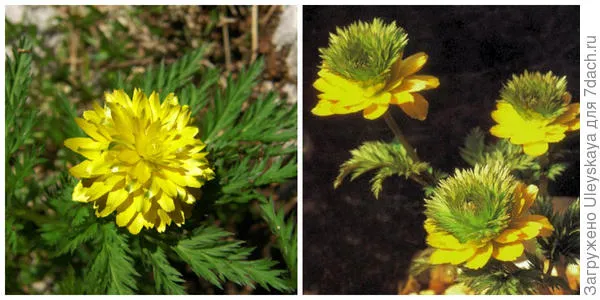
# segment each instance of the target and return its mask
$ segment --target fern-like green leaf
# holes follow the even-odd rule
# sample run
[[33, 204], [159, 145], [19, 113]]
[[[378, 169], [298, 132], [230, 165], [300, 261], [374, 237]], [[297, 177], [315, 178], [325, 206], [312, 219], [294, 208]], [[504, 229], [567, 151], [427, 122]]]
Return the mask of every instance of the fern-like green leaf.
[[136, 86], [141, 86], [145, 94], [149, 95], [153, 91], [159, 91], [161, 99], [168, 94], [185, 85], [191, 80], [193, 75], [197, 73], [201, 66], [200, 62], [206, 49], [205, 47], [201, 47], [186, 54], [168, 67], [166, 67], [163, 61], [157, 71], [152, 68], [145, 73], [145, 77], [141, 80], [138, 78], [133, 81]]
[[264, 97], [260, 97], [255, 101], [249, 104], [248, 108], [244, 111], [239, 120], [232, 128], [223, 132], [219, 139], [231, 142], [240, 141], [248, 141], [268, 143], [277, 142], [285, 142], [293, 139], [297, 136], [296, 127], [296, 106], [287, 104], [279, 99], [273, 92]]
[[377, 199], [383, 187], [383, 181], [387, 178], [394, 175], [403, 176], [407, 178], [417, 176], [428, 169], [428, 164], [423, 162], [415, 162], [408, 156], [406, 150], [401, 144], [395, 143], [371, 142], [366, 142], [357, 149], [351, 150], [352, 158], [341, 165], [340, 172], [333, 184], [335, 188], [339, 187], [345, 178], [351, 174], [350, 180], [354, 180], [359, 176], [370, 171], [376, 170], [375, 176], [371, 180], [372, 185], [371, 190]]
[[562, 256], [566, 259], [568, 263], [576, 263], [579, 258], [580, 248], [580, 227], [579, 225], [580, 217], [579, 213], [580, 209], [580, 203], [579, 199], [570, 203], [565, 212], [558, 212], [554, 211], [551, 199], [547, 197], [543, 197], [537, 203], [533, 210], [534, 213], [543, 215], [547, 217], [555, 229], [549, 237], [538, 237], [537, 241], [545, 257], [552, 261], [560, 261]]
[[184, 281], [181, 274], [177, 269], [173, 268], [168, 260], [164, 251], [160, 246], [156, 246], [153, 250], [146, 248], [143, 249], [146, 258], [152, 268], [155, 282], [156, 293], [164, 293], [170, 295], [182, 295], [186, 294], [185, 289], [181, 285]]
[[[271, 157], [271, 160], [265, 158], [258, 160], [250, 156], [245, 157], [227, 169], [218, 167], [217, 171], [221, 180], [223, 196], [216, 203], [221, 204], [232, 202], [247, 202], [250, 200], [256, 199], [250, 191], [252, 189], [258, 187], [265, 186], [272, 183], [281, 183], [293, 178], [297, 175], [297, 164], [295, 158], [289, 159], [283, 156], [276, 156], [272, 155], [268, 149], [264, 157]], [[248, 198], [247, 196], [253, 196]]]
[[275, 208], [275, 202], [270, 198], [267, 202], [260, 205], [263, 218], [266, 220], [273, 235], [277, 237], [277, 245], [289, 269], [291, 277], [291, 281], [295, 288], [296, 282], [297, 258], [297, 240], [296, 219], [292, 217], [286, 222], [285, 217], [285, 213], [281, 208], [278, 212]]
[[263, 61], [261, 58], [247, 68], [238, 74], [238, 78], [235, 80], [231, 76], [227, 79], [226, 88], [224, 92], [218, 91], [215, 95], [213, 105], [202, 118], [202, 129], [203, 139], [210, 148], [215, 149], [228, 142], [225, 138], [222, 143], [216, 141], [223, 132], [230, 129], [236, 121], [242, 112], [242, 105], [249, 98], [252, 93], [252, 87], [256, 85], [257, 80], [263, 69]]
[[206, 108], [213, 94], [213, 90], [216, 86], [219, 76], [220, 69], [210, 69], [202, 75], [202, 79], [198, 87], [192, 84], [185, 85], [178, 94], [179, 101], [181, 105], [188, 105], [190, 108], [192, 117], [198, 117], [198, 115], [202, 109]]
[[90, 207], [86, 205], [72, 201], [71, 197], [75, 183], [74, 179], [61, 178], [54, 188], [59, 192], [52, 193], [48, 195], [49, 199], [47, 203], [60, 217], [58, 221], [54, 222], [47, 222], [42, 224], [40, 229], [42, 240], [48, 245], [55, 249], [53, 256], [58, 256], [69, 253], [71, 254], [85, 243], [97, 238], [100, 233], [100, 226], [98, 225], [96, 217], [92, 215]]
[[566, 170], [568, 165], [565, 163], [554, 163], [556, 164], [552, 164], [548, 167], [547, 174], [548, 179], [554, 181]]
[[203, 227], [194, 231], [193, 237], [180, 241], [173, 248], [183, 261], [189, 264], [195, 273], [220, 288], [226, 279], [240, 285], [254, 287], [256, 282], [265, 289], [275, 288], [280, 291], [286, 291], [292, 289], [281, 276], [285, 272], [274, 268], [276, 262], [267, 259], [247, 260], [253, 249], [242, 247], [242, 242], [230, 239], [224, 240], [232, 234], [215, 227]]
[[126, 236], [119, 233], [114, 223], [108, 223], [101, 226], [101, 239], [100, 248], [93, 259], [91, 265], [86, 273], [86, 286], [88, 293], [97, 294], [117, 294], [121, 295], [128, 294], [135, 294], [137, 288], [136, 279], [139, 275], [135, 269], [133, 264], [133, 260], [130, 256], [130, 251]]
[[33, 174], [33, 167], [44, 161], [39, 158], [39, 151], [33, 147], [33, 129], [38, 122], [36, 111], [27, 105], [27, 100], [31, 78], [31, 60], [32, 43], [27, 39], [22, 39], [12, 52], [12, 57], [6, 55], [5, 70], [5, 145], [6, 205], [10, 208], [15, 200], [19, 200], [19, 204], [23, 205], [28, 200], [22, 190], [27, 188], [26, 179]]
[[543, 271], [543, 263], [537, 256], [530, 254], [526, 254], [530, 267], [526, 269], [515, 268], [514, 265], [495, 261], [489, 263], [483, 268], [475, 270], [465, 268], [458, 276], [457, 281], [463, 283], [468, 287], [477, 295], [533, 295], [547, 293], [549, 288], [561, 288], [568, 289], [567, 283], [561, 278], [553, 276], [547, 276]]

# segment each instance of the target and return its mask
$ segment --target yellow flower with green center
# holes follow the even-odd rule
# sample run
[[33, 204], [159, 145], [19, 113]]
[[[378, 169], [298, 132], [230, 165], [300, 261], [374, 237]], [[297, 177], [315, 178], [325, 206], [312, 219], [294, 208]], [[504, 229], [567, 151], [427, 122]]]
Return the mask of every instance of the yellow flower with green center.
[[524, 252], [524, 242], [540, 236], [548, 237], [554, 229], [545, 216], [528, 214], [529, 209], [537, 197], [538, 189], [535, 185], [525, 185], [512, 177], [508, 168], [497, 165], [488, 165], [483, 167], [478, 165], [472, 170], [456, 171], [455, 175], [440, 182], [431, 198], [426, 200], [426, 216], [425, 227], [427, 234], [426, 242], [434, 249], [430, 257], [430, 263], [461, 265], [471, 269], [480, 269], [492, 258], [501, 261], [516, 261]]
[[73, 200], [79, 202], [93, 202], [97, 217], [105, 217], [116, 211], [116, 222], [119, 227], [127, 227], [132, 234], [138, 234], [142, 228], [155, 228], [159, 232], [164, 232], [167, 226], [173, 222], [180, 226], [190, 214], [192, 206], [196, 200], [192, 188], [199, 188], [207, 181], [215, 177], [206, 158], [205, 144], [197, 138], [198, 128], [190, 125], [190, 110], [187, 105], [181, 106], [173, 93], [167, 95], [161, 103], [158, 94], [154, 92], [148, 97], [138, 89], [135, 89], [132, 100], [122, 89], [105, 94], [106, 101], [104, 108], [94, 102], [92, 110], [85, 111], [82, 118], [76, 118], [76, 122], [89, 137], [69, 138], [64, 143], [66, 147], [84, 156], [86, 160], [70, 169], [71, 174], [80, 179], [73, 191]]
[[328, 48], [320, 49], [323, 60], [317, 79], [313, 85], [319, 92], [317, 105], [312, 109], [312, 113], [319, 116], [326, 116], [338, 114], [347, 114], [363, 111], [363, 116], [367, 119], [373, 120], [378, 118], [385, 113], [390, 105], [397, 105], [412, 118], [422, 120], [426, 118], [428, 110], [428, 101], [418, 92], [439, 87], [439, 81], [437, 77], [426, 75], [414, 75], [427, 63], [428, 56], [422, 52], [403, 58], [403, 50], [407, 42], [407, 35], [401, 27], [397, 27], [394, 21], [386, 26], [380, 19], [374, 19], [373, 23], [356, 22], [343, 29], [337, 28], [337, 34], [331, 34]]
[[566, 77], [558, 78], [550, 72], [545, 74], [538, 73], [530, 73], [526, 71], [522, 75], [516, 76], [504, 86], [501, 92], [501, 98], [497, 103], [497, 108], [492, 113], [492, 117], [498, 124], [489, 129], [492, 135], [509, 139], [512, 144], [523, 145], [524, 152], [531, 156], [539, 156], [547, 152], [550, 143], [555, 143], [564, 139], [567, 131], [574, 131], [580, 128], [579, 118], [580, 108], [579, 103], [571, 103], [571, 96], [566, 90]]

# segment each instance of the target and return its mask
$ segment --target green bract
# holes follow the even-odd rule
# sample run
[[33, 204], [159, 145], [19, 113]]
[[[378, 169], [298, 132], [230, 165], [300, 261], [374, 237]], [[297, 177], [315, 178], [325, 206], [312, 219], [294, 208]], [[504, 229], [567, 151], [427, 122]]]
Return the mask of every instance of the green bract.
[[453, 176], [440, 181], [439, 185], [433, 190], [433, 195], [426, 200], [426, 216], [435, 223], [435, 226], [446, 231], [463, 243], [471, 241], [478, 242], [484, 242], [496, 236], [505, 229], [510, 221], [510, 215], [512, 208], [514, 193], [517, 183], [514, 177], [510, 175], [510, 169], [498, 164], [490, 164], [483, 166], [477, 165], [474, 169], [462, 170], [457, 170]]
[[384, 24], [382, 20], [376, 18], [370, 23], [359, 21], [344, 28], [337, 28], [336, 34], [330, 34], [329, 47], [319, 49], [324, 67], [337, 74], [346, 78], [363, 82], [367, 84], [380, 83], [386, 80], [393, 64], [401, 55], [408, 41], [407, 34], [403, 28], [397, 26], [395, 22]]
[[520, 114], [524, 117], [531, 117], [533, 113], [537, 113], [547, 118], [560, 116], [565, 110], [568, 103], [565, 99], [567, 81], [565, 76], [558, 78], [551, 71], [545, 74], [538, 72], [533, 73], [526, 71], [520, 75], [513, 75], [512, 79], [505, 84], [500, 93], [501, 99], [511, 104], [516, 110]]

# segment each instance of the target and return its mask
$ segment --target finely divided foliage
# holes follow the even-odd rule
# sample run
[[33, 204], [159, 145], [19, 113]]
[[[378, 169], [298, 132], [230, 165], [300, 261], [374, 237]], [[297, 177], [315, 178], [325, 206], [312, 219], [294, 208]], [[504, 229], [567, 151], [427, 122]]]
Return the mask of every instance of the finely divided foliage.
[[348, 175], [351, 175], [350, 180], [353, 180], [365, 173], [371, 171], [376, 170], [374, 177], [370, 180], [372, 185], [371, 190], [377, 199], [383, 187], [383, 181], [390, 176], [402, 176], [416, 180], [420, 180], [419, 175], [428, 170], [428, 164], [423, 162], [415, 161], [409, 157], [405, 148], [400, 143], [389, 144], [381, 142], [366, 142], [358, 148], [350, 151], [353, 157], [341, 165], [340, 172], [334, 183], [334, 187], [338, 187]]
[[[71, 196], [77, 181], [66, 175], [66, 162], [56, 181], [39, 187], [29, 179], [34, 166], [40, 163], [32, 137], [36, 123], [35, 110], [26, 103], [31, 62], [28, 43], [21, 43], [7, 60], [6, 87], [7, 116], [6, 121], [7, 270], [19, 271], [14, 259], [36, 247], [42, 247], [52, 269], [46, 271], [54, 274], [55, 292], [97, 294], [185, 294], [189, 289], [190, 272], [186, 265], [199, 277], [219, 288], [228, 282], [250, 287], [289, 292], [296, 288], [296, 238], [295, 217], [290, 216], [286, 222], [283, 207], [275, 209], [274, 200], [265, 197], [260, 190], [275, 183], [290, 182], [296, 175], [296, 148], [292, 142], [296, 135], [296, 108], [272, 94], [250, 97], [264, 66], [260, 59], [240, 73], [228, 77], [225, 88], [218, 86], [219, 70], [201, 70], [202, 48], [191, 52], [169, 66], [163, 65], [144, 75], [125, 80], [126, 76], [118, 76], [110, 90], [120, 88], [131, 95], [135, 86], [148, 93], [155, 89], [163, 100], [171, 92], [176, 94], [182, 104], [190, 107], [193, 126], [200, 127], [198, 137], [207, 144], [208, 159], [217, 177], [202, 188], [202, 195], [193, 207], [192, 216], [181, 228], [171, 226], [163, 233], [145, 230], [134, 236], [115, 225], [114, 214], [98, 219], [91, 205], [72, 201]], [[258, 251], [217, 226], [229, 221], [234, 212], [245, 212], [255, 202], [261, 203], [259, 213], [277, 241], [277, 248], [283, 258], [282, 263], [268, 258], [252, 259]], [[79, 115], [65, 97], [57, 97], [63, 116], [60, 124], [78, 137], [81, 133], [71, 117]], [[26, 205], [29, 198], [42, 199], [43, 209], [32, 210]], [[71, 166], [83, 161], [81, 157], [69, 154], [65, 156]], [[21, 234], [26, 230], [40, 232], [35, 236]]]

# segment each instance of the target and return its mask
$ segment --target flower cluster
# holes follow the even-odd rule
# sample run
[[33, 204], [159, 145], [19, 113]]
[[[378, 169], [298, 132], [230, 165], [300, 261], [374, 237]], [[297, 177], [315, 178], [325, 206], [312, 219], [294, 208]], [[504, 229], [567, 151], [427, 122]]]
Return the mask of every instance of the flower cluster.
[[550, 143], [556, 143], [565, 138], [566, 132], [578, 130], [580, 126], [579, 121], [579, 114], [580, 110], [579, 103], [571, 103], [571, 96], [566, 90], [567, 83], [565, 77], [559, 78], [550, 73], [542, 74], [538, 72], [532, 73], [525, 71], [522, 75], [513, 77], [503, 88], [501, 92], [501, 98], [497, 103], [497, 108], [492, 113], [492, 117], [498, 124], [490, 129], [491, 134], [501, 138], [508, 138], [512, 144], [522, 145], [525, 153], [531, 156], [539, 156], [547, 152]]
[[410, 117], [421, 120], [426, 118], [428, 110], [428, 101], [418, 92], [439, 87], [439, 81], [437, 77], [426, 75], [414, 75], [427, 63], [428, 56], [422, 52], [403, 58], [403, 51], [407, 41], [406, 33], [394, 23], [384, 25], [381, 20], [376, 19], [371, 23], [356, 22], [345, 28], [337, 30], [337, 34], [331, 34], [328, 48], [320, 49], [323, 61], [314, 86], [319, 92], [317, 105], [312, 109], [312, 113], [319, 116], [326, 116], [338, 114], [348, 114], [362, 111], [364, 118], [372, 120], [381, 117], [388, 109], [389, 105], [397, 105]]
[[158, 94], [154, 92], [148, 98], [141, 90], [135, 89], [132, 100], [122, 89], [105, 94], [106, 102], [104, 108], [94, 102], [92, 110], [85, 111], [82, 118], [76, 118], [77, 123], [89, 137], [71, 138], [64, 142], [66, 147], [84, 156], [87, 159], [69, 170], [72, 175], [81, 179], [75, 187], [73, 193], [73, 200], [80, 202], [93, 202], [97, 217], [105, 217], [116, 211], [116, 222], [118, 226], [125, 227], [133, 234], [139, 233], [142, 228], [153, 228], [162, 233], [171, 222], [180, 226], [189, 215], [196, 199], [191, 188], [199, 188], [207, 181], [214, 177], [214, 172], [209, 167], [203, 142], [195, 137], [198, 133], [198, 128], [190, 126], [190, 111], [188, 105], [180, 106], [177, 97], [171, 93], [160, 103]]
[[537, 197], [538, 189], [535, 185], [526, 185], [511, 177], [509, 168], [493, 165], [477, 166], [471, 170], [457, 170], [453, 176], [441, 181], [435, 189], [432, 197], [426, 200], [426, 216], [425, 227], [427, 234], [427, 242], [434, 250], [430, 257], [430, 263], [435, 264], [449, 263], [456, 265], [462, 264], [471, 269], [483, 268], [491, 258], [501, 261], [514, 261], [524, 253], [524, 242], [540, 236], [548, 236], [553, 232], [553, 227], [545, 216], [529, 214], [529, 209]]

